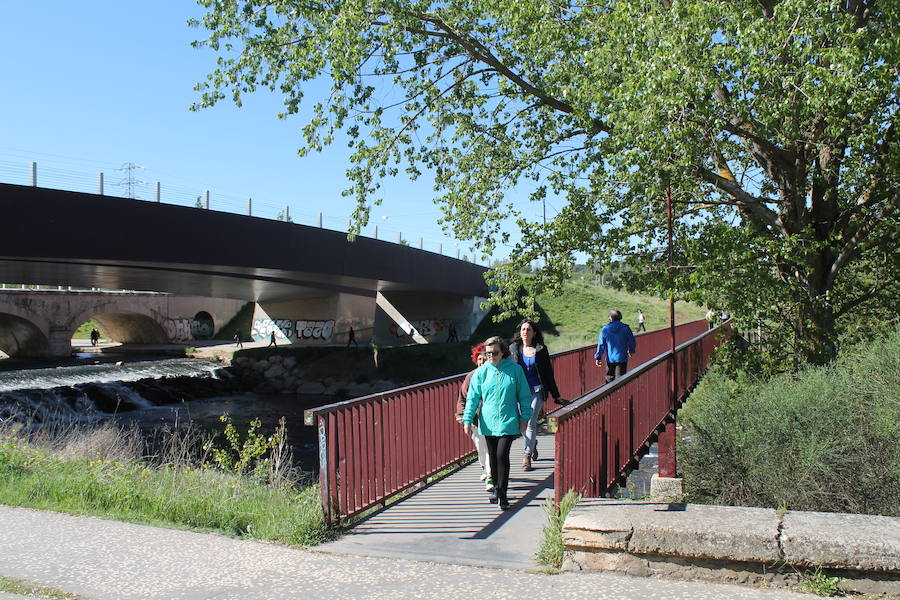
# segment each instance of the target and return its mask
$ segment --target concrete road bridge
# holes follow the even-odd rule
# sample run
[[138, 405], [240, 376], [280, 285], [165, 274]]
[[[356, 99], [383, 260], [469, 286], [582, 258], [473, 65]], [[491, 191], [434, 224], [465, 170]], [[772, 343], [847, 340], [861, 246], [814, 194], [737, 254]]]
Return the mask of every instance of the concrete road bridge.
[[[23, 296], [9, 296], [0, 303], [0, 350], [28, 355], [65, 353], [70, 325], [84, 314], [100, 315], [123, 340], [154, 340], [162, 331], [170, 341], [180, 339], [167, 334], [166, 319], [194, 319], [202, 310], [212, 315], [224, 299], [232, 301], [222, 315], [253, 302], [249, 331], [241, 332], [246, 338], [265, 339], [274, 333], [279, 342], [307, 345], [347, 344], [352, 330], [357, 343], [397, 344], [438, 342], [468, 335], [484, 315], [479, 305], [488, 292], [483, 276], [487, 268], [461, 260], [399, 244], [362, 237], [350, 242], [345, 233], [285, 222], [138, 200], [0, 183], [0, 210], [9, 225], [0, 244], [0, 282], [124, 290], [148, 290], [174, 295], [165, 301], [146, 294], [84, 296], [42, 295], [40, 300], [25, 301]], [[216, 331], [229, 319], [213, 319]], [[48, 303], [55, 300], [62, 304], [51, 309]], [[28, 309], [29, 301], [41, 309]]]

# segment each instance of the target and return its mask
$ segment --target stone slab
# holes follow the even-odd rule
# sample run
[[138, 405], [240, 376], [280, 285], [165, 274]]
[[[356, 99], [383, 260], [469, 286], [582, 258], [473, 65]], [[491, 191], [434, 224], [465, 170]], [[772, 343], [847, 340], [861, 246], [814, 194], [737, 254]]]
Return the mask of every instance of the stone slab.
[[835, 513], [789, 511], [783, 517], [781, 543], [785, 560], [788, 564], [813, 567], [817, 566], [900, 574], [900, 518], [884, 516]]
[[[778, 546], [778, 516], [774, 510], [757, 508], [713, 506], [706, 505], [616, 501], [597, 505], [585, 510], [573, 510], [564, 524], [564, 536], [575, 536], [575, 530], [589, 531], [595, 548], [609, 550], [624, 550], [634, 554], [655, 554], [717, 560], [746, 561], [761, 563], [773, 563], [781, 559]], [[622, 538], [627, 536], [627, 545], [623, 547]]]

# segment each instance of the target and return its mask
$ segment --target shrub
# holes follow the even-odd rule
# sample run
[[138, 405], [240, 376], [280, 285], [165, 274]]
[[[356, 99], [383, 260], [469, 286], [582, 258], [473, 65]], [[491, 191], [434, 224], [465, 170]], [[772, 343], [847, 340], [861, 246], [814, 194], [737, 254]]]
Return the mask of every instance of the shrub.
[[794, 375], [779, 375], [765, 381], [745, 373], [732, 376], [720, 367], [714, 367], [703, 379], [680, 414], [684, 430], [680, 452], [686, 495], [690, 501], [836, 512], [900, 515], [900, 455], [896, 443], [900, 430], [900, 329], [888, 336], [846, 349], [832, 365], [807, 369]]

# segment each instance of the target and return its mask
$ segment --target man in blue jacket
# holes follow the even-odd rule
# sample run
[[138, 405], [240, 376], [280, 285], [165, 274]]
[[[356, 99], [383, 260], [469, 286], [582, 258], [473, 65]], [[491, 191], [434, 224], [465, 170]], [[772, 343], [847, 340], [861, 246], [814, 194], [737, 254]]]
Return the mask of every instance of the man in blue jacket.
[[607, 358], [607, 372], [604, 380], [608, 383], [626, 372], [628, 359], [636, 350], [636, 342], [633, 334], [629, 326], [621, 322], [622, 316], [620, 310], [611, 310], [609, 314], [610, 322], [603, 327], [600, 332], [596, 351], [594, 355], [596, 366], [601, 367], [604, 354]]

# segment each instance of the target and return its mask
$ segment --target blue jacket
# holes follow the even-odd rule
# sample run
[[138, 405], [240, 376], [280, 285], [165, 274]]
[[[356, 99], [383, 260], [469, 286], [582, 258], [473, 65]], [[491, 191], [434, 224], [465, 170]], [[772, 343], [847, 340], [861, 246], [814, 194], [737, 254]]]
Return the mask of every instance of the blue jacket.
[[619, 321], [611, 321], [602, 328], [600, 332], [596, 351], [594, 355], [595, 360], [602, 360], [606, 354], [608, 362], [616, 363], [627, 362], [629, 353], [634, 354], [636, 350], [636, 342], [633, 334], [629, 326]]
[[471, 425], [480, 406], [478, 426], [482, 435], [496, 436], [520, 434], [520, 422], [529, 420], [532, 414], [531, 404], [532, 396], [523, 369], [511, 359], [502, 359], [497, 367], [487, 362], [477, 369], [471, 378], [462, 423]]

